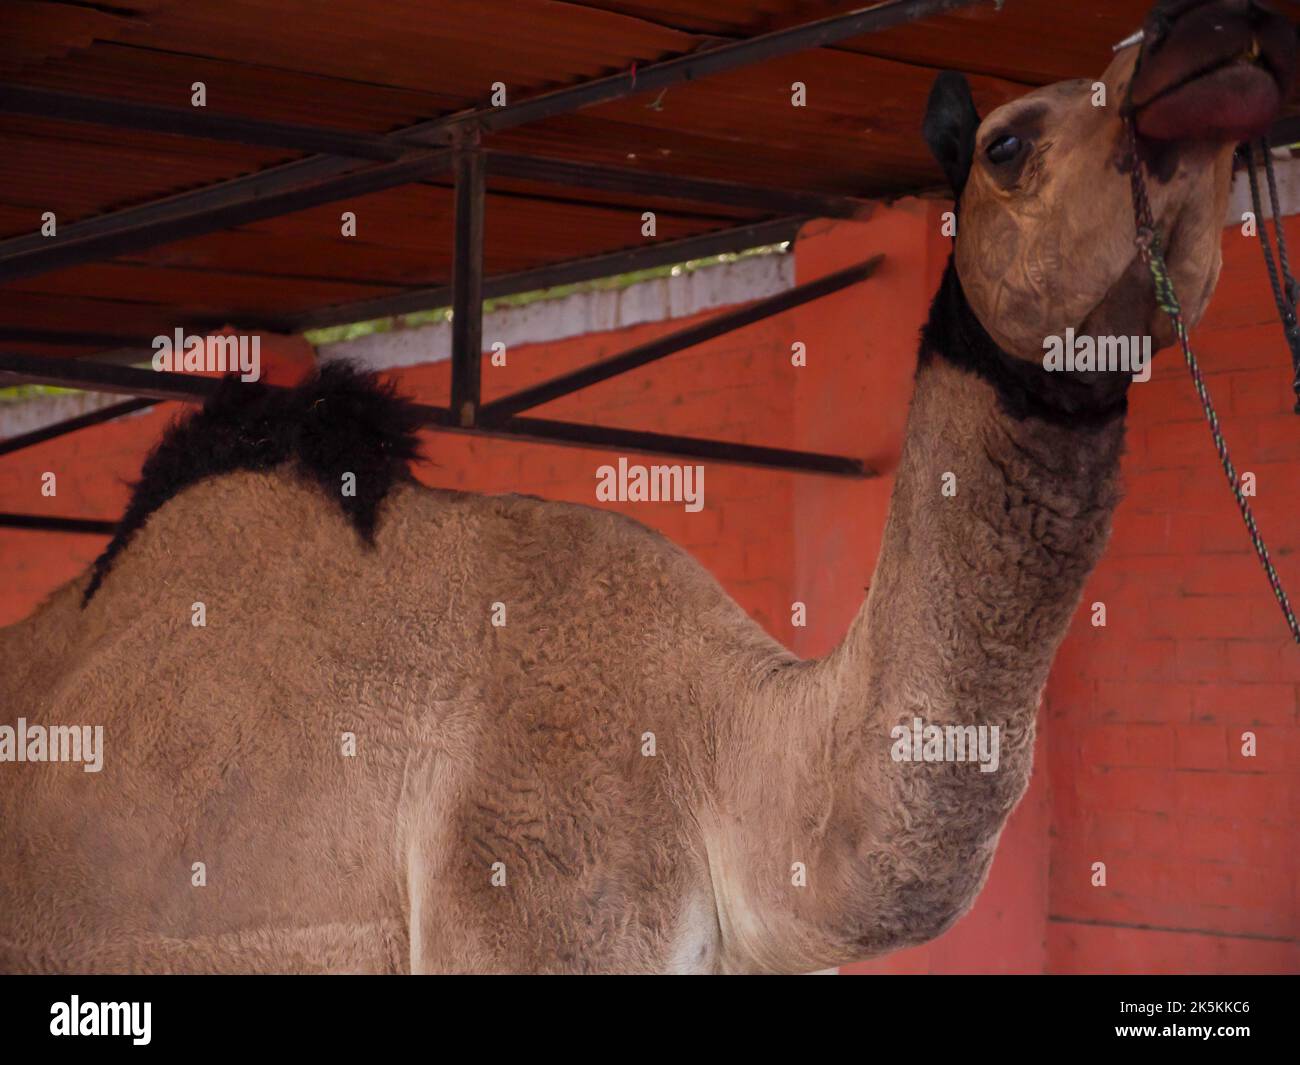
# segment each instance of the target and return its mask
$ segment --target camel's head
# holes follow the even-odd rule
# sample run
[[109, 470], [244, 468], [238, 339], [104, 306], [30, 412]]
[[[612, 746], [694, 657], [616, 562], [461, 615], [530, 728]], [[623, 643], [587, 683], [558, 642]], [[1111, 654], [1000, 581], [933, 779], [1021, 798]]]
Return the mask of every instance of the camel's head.
[[1150, 277], [1136, 255], [1124, 115], [1134, 117], [1154, 217], [1165, 242], [1166, 256], [1189, 326], [1201, 316], [1217, 280], [1234, 145], [1267, 130], [1290, 90], [1295, 66], [1296, 31], [1287, 21], [1250, 0], [1161, 0], [1146, 19], [1141, 42], [1122, 48], [1099, 79], [1064, 82], [1036, 90], [979, 118], [964, 77], [945, 73], [935, 84], [925, 122], [925, 136], [952, 184], [958, 202], [955, 265], [969, 304], [989, 334], [1009, 354], [1041, 363], [1045, 339], [1072, 328], [1079, 337], [1151, 335], [1159, 347], [1175, 339], [1167, 321], [1156, 306]]

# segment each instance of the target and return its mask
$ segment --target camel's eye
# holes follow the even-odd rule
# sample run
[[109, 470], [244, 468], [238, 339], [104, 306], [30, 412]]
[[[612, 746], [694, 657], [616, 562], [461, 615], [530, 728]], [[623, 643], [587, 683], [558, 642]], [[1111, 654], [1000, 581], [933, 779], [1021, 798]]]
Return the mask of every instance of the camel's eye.
[[986, 148], [986, 157], [995, 164], [1004, 164], [1012, 161], [1019, 156], [1023, 149], [1024, 145], [1020, 138], [1012, 134], [1005, 134], [991, 141]]

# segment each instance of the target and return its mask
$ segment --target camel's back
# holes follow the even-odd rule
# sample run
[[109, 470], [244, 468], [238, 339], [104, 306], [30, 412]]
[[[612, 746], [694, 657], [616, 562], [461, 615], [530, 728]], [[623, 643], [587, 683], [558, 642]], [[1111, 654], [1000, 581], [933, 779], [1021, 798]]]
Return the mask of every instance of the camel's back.
[[62, 591], [33, 618], [0, 634], [0, 687], [9, 722], [103, 726], [103, 770], [92, 774], [73, 764], [0, 764], [0, 962], [3, 968], [347, 969], [697, 965], [709, 960], [680, 953], [699, 940], [710, 890], [692, 824], [711, 772], [710, 743], [719, 705], [755, 680], [761, 663], [783, 654], [692, 560], [654, 533], [614, 514], [520, 497], [485, 497], [398, 485], [380, 505], [374, 545], [368, 546], [316, 484], [279, 470], [235, 473], [200, 481], [154, 512], [121, 553], [84, 611], [77, 586]]

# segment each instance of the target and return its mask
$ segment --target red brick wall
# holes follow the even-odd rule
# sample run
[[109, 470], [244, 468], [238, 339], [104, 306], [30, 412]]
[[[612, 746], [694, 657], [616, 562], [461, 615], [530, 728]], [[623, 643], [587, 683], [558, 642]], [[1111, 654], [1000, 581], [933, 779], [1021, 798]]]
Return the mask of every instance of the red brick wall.
[[[1151, 382], [1135, 387], [1126, 472], [1130, 497], [1121, 509], [1111, 550], [1084, 598], [1108, 603], [1108, 626], [1094, 630], [1083, 611], [1053, 671], [1031, 790], [1007, 826], [988, 886], [970, 915], [935, 943], [852, 969], [865, 972], [1296, 969], [1296, 836], [1300, 795], [1293, 767], [1297, 764], [1296, 655], [1286, 642], [1195, 409], [1186, 373], [1169, 352]], [[706, 506], [695, 515], [669, 503], [617, 506], [686, 546], [763, 626], [802, 654], [821, 654], [835, 644], [858, 607], [875, 562], [911, 387], [917, 334], [948, 251], [937, 224], [941, 205], [911, 202], [878, 213], [867, 223], [813, 223], [797, 245], [796, 273], [802, 282], [884, 250], [888, 260], [873, 280], [536, 411], [539, 415], [861, 455], [884, 474], [863, 482], [706, 464]], [[1300, 453], [1300, 421], [1286, 412], [1287, 363], [1254, 243], [1228, 235], [1224, 281], [1212, 320], [1196, 335], [1239, 467], [1259, 474], [1258, 512], [1285, 579], [1299, 587], [1294, 516]], [[111, 518], [123, 507], [128, 482], [171, 409], [95, 428], [0, 459], [0, 509]], [[421, 477], [429, 483], [491, 492], [521, 491], [594, 505], [595, 470], [609, 453], [428, 434]], [[0, 531], [0, 625], [24, 616], [48, 591], [77, 573], [101, 548], [101, 538]], [[489, 398], [682, 326], [679, 320], [509, 351], [507, 368], [484, 367]], [[398, 371], [403, 389], [425, 402], [446, 401], [447, 365]], [[1229, 738], [1256, 724], [1261, 756], [1247, 769]], [[1090, 863], [1106, 860], [1110, 887], [1089, 888]], [[60, 477], [57, 499], [40, 497], [40, 474], [49, 469]], [[808, 366], [792, 368], [789, 349], [796, 340], [807, 345]], [[807, 604], [807, 628], [791, 627], [794, 601]]]
[[[1300, 971], [1300, 720], [1297, 716], [1300, 652], [1290, 640], [1234, 505], [1181, 356], [1171, 350], [1158, 359], [1152, 381], [1133, 387], [1125, 491], [1108, 554], [1090, 582], [1081, 609], [1054, 669], [1047, 697], [1052, 798], [1051, 888], [1048, 947], [1050, 969], [1062, 972]], [[1255, 472], [1259, 495], [1252, 502], [1278, 570], [1293, 596], [1300, 596], [1300, 418], [1291, 412], [1287, 353], [1276, 318], [1258, 241], [1225, 229], [1223, 274], [1211, 312], [1192, 337], [1238, 471]], [[1106, 603], [1107, 627], [1093, 628], [1086, 605]], [[1107, 887], [1091, 887], [1091, 864], [1106, 863]], [[1258, 756], [1242, 757], [1242, 732], [1257, 735]], [[1293, 247], [1300, 241], [1300, 219], [1286, 224]]]

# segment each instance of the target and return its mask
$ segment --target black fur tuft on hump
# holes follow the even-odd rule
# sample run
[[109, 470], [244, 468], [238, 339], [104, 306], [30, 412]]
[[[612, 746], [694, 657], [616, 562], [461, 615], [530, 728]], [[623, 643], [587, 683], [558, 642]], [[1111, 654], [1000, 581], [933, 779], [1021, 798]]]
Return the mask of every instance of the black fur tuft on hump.
[[[172, 425], [145, 460], [129, 504], [107, 548], [95, 562], [82, 604], [89, 603], [117, 556], [151, 514], [184, 489], [206, 478], [241, 470], [265, 471], [289, 463], [337, 502], [365, 542], [372, 543], [378, 507], [396, 481], [410, 480], [409, 463], [418, 457], [417, 430], [421, 420], [417, 408], [375, 377], [338, 362], [322, 367], [295, 389], [277, 389], [228, 375], [199, 412]], [[355, 495], [342, 494], [344, 473], [355, 474]]]

